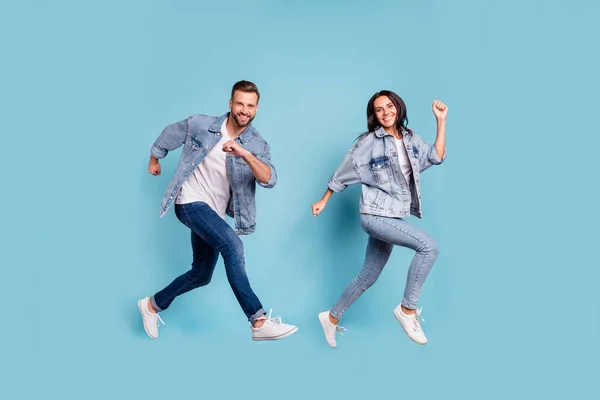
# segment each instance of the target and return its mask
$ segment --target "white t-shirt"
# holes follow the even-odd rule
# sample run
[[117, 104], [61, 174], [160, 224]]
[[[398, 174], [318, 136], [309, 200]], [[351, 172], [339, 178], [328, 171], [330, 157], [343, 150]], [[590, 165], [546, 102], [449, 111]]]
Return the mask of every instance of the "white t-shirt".
[[410, 192], [410, 182], [412, 174], [412, 168], [410, 160], [408, 156], [407, 151], [402, 140], [395, 139], [400, 167], [402, 173], [406, 181], [408, 187]]
[[230, 183], [227, 175], [226, 164], [226, 159], [227, 153], [222, 150], [223, 146], [230, 138], [226, 129], [227, 118], [221, 127], [222, 138], [207, 155], [190, 176], [183, 184], [176, 200], [176, 204], [184, 204], [194, 202], [205, 202], [224, 219], [226, 218], [226, 210], [230, 197]]

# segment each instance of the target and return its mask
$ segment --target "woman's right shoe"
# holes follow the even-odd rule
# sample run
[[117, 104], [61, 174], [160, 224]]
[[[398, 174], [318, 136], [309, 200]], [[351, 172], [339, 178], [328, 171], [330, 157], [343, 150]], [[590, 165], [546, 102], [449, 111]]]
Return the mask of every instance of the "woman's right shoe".
[[427, 344], [427, 339], [421, 327], [418, 319], [422, 309], [417, 310], [415, 314], [405, 314], [402, 310], [399, 304], [394, 310], [394, 314], [396, 318], [401, 325], [408, 337], [412, 340], [418, 344], [423, 345]]

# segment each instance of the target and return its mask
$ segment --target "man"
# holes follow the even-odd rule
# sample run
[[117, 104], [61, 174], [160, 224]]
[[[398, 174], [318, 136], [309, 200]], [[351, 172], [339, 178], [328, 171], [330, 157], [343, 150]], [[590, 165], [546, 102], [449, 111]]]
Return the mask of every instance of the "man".
[[[238, 235], [251, 234], [255, 229], [255, 182], [266, 188], [272, 188], [277, 182], [276, 172], [270, 160], [270, 146], [251, 125], [257, 111], [260, 95], [255, 83], [241, 80], [233, 86], [229, 102], [230, 112], [221, 117], [195, 115], [166, 127], [152, 146], [148, 171], [155, 176], [161, 173], [159, 161], [169, 152], [184, 145], [176, 172], [168, 187], [161, 206], [161, 218], [174, 202], [176, 217], [191, 230], [193, 260], [191, 269], [153, 296], [141, 299], [138, 303], [146, 332], [153, 339], [157, 339], [159, 322], [164, 323], [158, 313], [167, 309], [176, 297], [210, 282], [220, 253], [223, 257], [228, 280], [241, 307], [250, 322], [253, 340], [270, 340], [279, 339], [292, 335], [298, 327], [282, 323], [281, 318], [271, 318], [271, 313], [267, 316], [259, 300], [251, 288], [245, 269], [243, 244]], [[226, 214], [234, 218], [235, 231], [225, 222]]]

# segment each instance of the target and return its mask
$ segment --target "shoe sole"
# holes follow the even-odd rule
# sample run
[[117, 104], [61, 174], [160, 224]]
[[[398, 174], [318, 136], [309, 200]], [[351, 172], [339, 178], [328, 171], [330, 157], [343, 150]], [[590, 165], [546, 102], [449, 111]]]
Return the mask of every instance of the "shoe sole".
[[424, 345], [428, 342], [427, 341], [423, 343], [421, 342], [419, 342], [412, 338], [407, 331], [401, 321], [401, 317], [397, 315], [397, 311], [395, 310], [393, 311], [394, 315], [398, 322], [399, 322], [405, 333], [412, 341], [420, 345]]
[[274, 337], [252, 337], [252, 341], [256, 341], [277, 340], [285, 338], [289, 336], [290, 336], [298, 331], [298, 327], [294, 327], [294, 328], [287, 332], [281, 335]]
[[138, 307], [140, 311], [142, 319], [142, 324], [143, 322], [144, 329], [148, 336], [152, 339], [157, 339], [157, 337], [152, 336], [147, 330], [144, 318], [144, 313], [142, 307], [142, 303], [143, 299], [138, 301]]
[[[331, 344], [327, 339], [325, 324], [325, 323], [322, 319], [320, 315], [319, 314], [318, 318], [322, 326], [325, 336], [327, 342], [330, 347], [335, 348], [337, 347], [337, 343], [334, 345]], [[326, 317], [328, 318], [327, 315]]]

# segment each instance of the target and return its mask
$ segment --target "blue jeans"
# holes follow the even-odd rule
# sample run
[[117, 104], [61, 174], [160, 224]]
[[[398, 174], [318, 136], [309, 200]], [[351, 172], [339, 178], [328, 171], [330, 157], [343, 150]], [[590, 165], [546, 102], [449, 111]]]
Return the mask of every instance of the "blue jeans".
[[369, 235], [364, 265], [360, 274], [348, 284], [341, 296], [329, 313], [336, 319], [340, 319], [349, 306], [360, 297], [362, 293], [376, 282], [391, 254], [394, 245], [406, 247], [417, 251], [409, 267], [402, 305], [409, 309], [416, 309], [422, 287], [430, 270], [437, 258], [439, 251], [436, 241], [420, 229], [399, 218], [390, 218], [361, 213], [361, 226]]
[[263, 315], [266, 314], [259, 300], [251, 288], [245, 269], [245, 261], [242, 241], [230, 226], [209, 206], [203, 202], [195, 202], [175, 206], [175, 213], [179, 220], [191, 230], [191, 239], [193, 254], [192, 269], [177, 278], [165, 288], [154, 295], [151, 299], [152, 305], [159, 311], [166, 310], [177, 296], [210, 283], [220, 253], [224, 260], [226, 274], [231, 287], [241, 307], [251, 323]]

